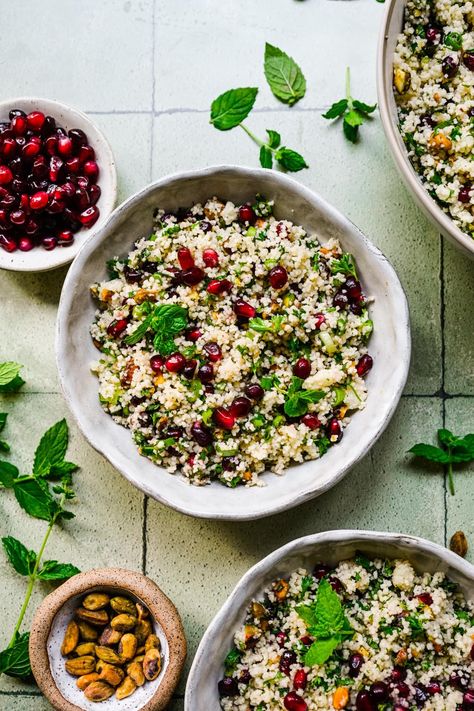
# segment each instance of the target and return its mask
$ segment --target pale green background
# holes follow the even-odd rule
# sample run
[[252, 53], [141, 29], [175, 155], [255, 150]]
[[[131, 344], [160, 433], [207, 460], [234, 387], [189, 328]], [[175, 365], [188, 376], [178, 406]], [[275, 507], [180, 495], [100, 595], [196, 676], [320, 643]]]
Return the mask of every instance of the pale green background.
[[[183, 616], [190, 647], [189, 662], [207, 624], [246, 569], [274, 548], [298, 536], [332, 528], [350, 527], [402, 531], [444, 543], [460, 528], [474, 541], [472, 466], [456, 474], [456, 497], [449, 496], [442, 472], [414, 465], [404, 453], [415, 441], [430, 440], [443, 423], [461, 433], [473, 431], [474, 353], [472, 348], [474, 279], [472, 263], [443, 241], [416, 208], [393, 167], [378, 117], [362, 130], [361, 145], [351, 146], [343, 139], [340, 126], [327, 125], [321, 111], [342, 95], [345, 65], [351, 65], [355, 96], [375, 102], [375, 61], [378, 27], [385, 7], [374, 0], [131, 0], [50, 0], [2, 2], [2, 97], [37, 94], [71, 103], [88, 112], [109, 137], [117, 160], [121, 200], [153, 179], [175, 171], [226, 162], [257, 166], [257, 149], [240, 130], [220, 134], [208, 124], [208, 108], [214, 96], [233, 86], [259, 85], [260, 93], [248, 126], [263, 134], [266, 127], [280, 131], [286, 144], [302, 152], [312, 167], [297, 177], [346, 213], [392, 261], [408, 294], [412, 316], [413, 358], [408, 384], [392, 423], [368, 456], [331, 493], [287, 513], [254, 523], [217, 523], [189, 519], [145, 498], [85, 443], [69, 415], [59, 391], [54, 358], [54, 327], [58, 300], [66, 270], [36, 275], [1, 272], [0, 360], [15, 359], [25, 364], [26, 386], [21, 394], [0, 404], [12, 412], [7, 433], [14, 446], [11, 460], [27, 468], [38, 439], [46, 427], [66, 415], [71, 429], [70, 459], [78, 462], [76, 517], [51, 539], [48, 556], [70, 561], [82, 568], [119, 565], [145, 571], [171, 596]], [[261, 66], [265, 40], [284, 48], [300, 62], [308, 81], [307, 97], [291, 110], [279, 104], [266, 87]], [[37, 546], [45, 525], [26, 517], [8, 492], [0, 497], [0, 533], [16, 535], [31, 547]], [[19, 610], [25, 584], [0, 557], [2, 619], [0, 644], [6, 642]], [[11, 711], [50, 709], [36, 689], [0, 678], [0, 709]], [[171, 709], [182, 709], [183, 679]], [[36, 591], [27, 622], [47, 588]]]

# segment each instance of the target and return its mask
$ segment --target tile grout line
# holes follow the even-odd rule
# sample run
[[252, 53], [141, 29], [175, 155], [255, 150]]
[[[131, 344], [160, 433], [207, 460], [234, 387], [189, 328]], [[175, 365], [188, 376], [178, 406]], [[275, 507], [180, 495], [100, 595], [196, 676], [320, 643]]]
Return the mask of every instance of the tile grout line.
[[[445, 353], [446, 349], [445, 336], [445, 272], [444, 268], [445, 248], [445, 244], [444, 237], [440, 236], [440, 315], [441, 337], [441, 387], [440, 394], [442, 402], [442, 427], [445, 428], [446, 422], [446, 402], [447, 396], [445, 388], [446, 380], [446, 362]], [[447, 467], [444, 466], [444, 542], [446, 547], [448, 544], [448, 514], [447, 481], [448, 477], [447, 472]]]

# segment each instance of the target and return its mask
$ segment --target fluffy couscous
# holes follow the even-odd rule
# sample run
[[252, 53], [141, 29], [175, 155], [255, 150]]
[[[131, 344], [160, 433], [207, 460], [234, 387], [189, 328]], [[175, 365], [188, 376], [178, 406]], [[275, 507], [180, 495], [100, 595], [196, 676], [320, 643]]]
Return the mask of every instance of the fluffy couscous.
[[474, 164], [472, 157], [474, 145], [474, 8], [472, 2], [454, 2], [450, 0], [407, 0], [403, 32], [399, 38], [394, 57], [394, 83], [400, 130], [411, 160], [430, 194], [462, 230], [474, 237]]
[[127, 257], [111, 262], [112, 278], [91, 288], [100, 305], [90, 332], [102, 358], [93, 367], [99, 378], [99, 398], [106, 411], [119, 423], [130, 429], [141, 453], [172, 472], [179, 470], [195, 485], [217, 480], [228, 486], [259, 484], [258, 474], [268, 468], [279, 474], [291, 463], [317, 458], [341, 439], [351, 413], [363, 407], [367, 396], [364, 377], [373, 365], [366, 344], [373, 328], [352, 255], [343, 252], [335, 239], [322, 246], [313, 235], [289, 221], [274, 219], [271, 203], [259, 197], [254, 204], [239, 206], [215, 198], [174, 215], [157, 210], [154, 233], [138, 240]]
[[417, 574], [408, 561], [371, 559], [359, 554], [353, 559], [341, 562], [335, 568], [319, 563], [311, 572], [299, 568], [287, 578], [277, 579], [266, 590], [261, 599], [252, 601], [248, 609], [245, 623], [235, 634], [235, 645], [224, 662], [225, 674], [218, 685], [222, 711], [315, 711], [321, 709], [349, 709], [353, 711], [417, 711], [467, 711], [474, 708], [474, 608], [442, 572]]

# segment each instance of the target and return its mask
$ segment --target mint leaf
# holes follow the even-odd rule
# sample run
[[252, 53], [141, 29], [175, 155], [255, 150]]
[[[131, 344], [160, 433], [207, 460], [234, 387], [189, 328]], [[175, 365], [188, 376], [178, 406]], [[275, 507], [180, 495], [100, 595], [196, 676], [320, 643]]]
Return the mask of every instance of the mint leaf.
[[363, 124], [364, 120], [363, 116], [359, 112], [355, 110], [349, 110], [344, 117], [344, 122], [348, 124], [352, 127], [357, 127]]
[[315, 641], [306, 653], [304, 659], [305, 665], [310, 666], [319, 666], [325, 663], [330, 658], [334, 651], [340, 643], [340, 639], [337, 636]]
[[1, 432], [4, 428], [5, 427], [8, 415], [7, 413], [0, 413], [0, 430]]
[[311, 605], [300, 605], [295, 608], [297, 613], [305, 623], [308, 628], [315, 626], [317, 622], [316, 618], [315, 609], [315, 604]]
[[33, 475], [37, 477], [47, 476], [51, 470], [51, 466], [60, 464], [64, 459], [68, 444], [68, 428], [65, 418], [48, 429], [41, 439], [35, 453], [33, 469]]
[[10, 445], [4, 440], [0, 439], [0, 452], [5, 452], [5, 453], [10, 451]]
[[65, 580], [81, 572], [77, 567], [69, 563], [65, 564], [54, 560], [49, 560], [45, 561], [41, 569], [38, 573], [38, 578], [42, 580]]
[[448, 32], [444, 38], [444, 44], [454, 50], [459, 51], [462, 47], [463, 39], [461, 34], [457, 32]]
[[339, 117], [346, 111], [348, 104], [347, 99], [342, 99], [334, 103], [325, 114], [321, 115], [326, 119], [334, 119]]
[[271, 150], [268, 145], [261, 145], [259, 156], [260, 164], [263, 168], [271, 169], [273, 166], [273, 155]]
[[287, 394], [287, 398], [284, 404], [284, 412], [289, 417], [297, 417], [305, 415], [308, 411], [308, 404], [317, 402], [324, 397], [325, 393], [323, 391], [313, 390], [299, 390], [292, 392], [290, 388]]
[[286, 170], [292, 172], [296, 172], [309, 167], [303, 157], [297, 152], [282, 146], [276, 153], [275, 157], [279, 164]]
[[44, 487], [39, 480], [26, 477], [23, 479], [17, 479], [13, 484], [13, 488], [16, 499], [22, 508], [31, 516], [44, 520], [51, 521], [53, 509], [54, 501], [47, 487]]
[[237, 648], [233, 648], [227, 655], [224, 661], [224, 665], [226, 673], [226, 675], [232, 675], [241, 659], [242, 653]]
[[71, 474], [79, 469], [79, 467], [77, 464], [70, 462], [64, 460], [56, 464], [52, 464], [49, 472], [48, 479], [66, 478], [68, 481], [70, 478], [70, 474]]
[[448, 464], [450, 460], [450, 457], [447, 452], [435, 446], [427, 444], [420, 443], [415, 445], [408, 451], [417, 456], [426, 459], [426, 460], [442, 464]]
[[144, 319], [136, 329], [124, 339], [125, 344], [130, 345], [134, 345], [140, 341], [145, 335], [149, 329], [151, 324], [151, 316], [149, 316]]
[[13, 567], [20, 575], [27, 576], [32, 573], [36, 562], [36, 553], [33, 551], [28, 549], [18, 540], [10, 536], [1, 539], [5, 551], [10, 562]]
[[19, 471], [17, 467], [8, 462], [4, 461], [0, 461], [0, 485], [6, 488], [12, 488], [15, 480], [19, 475]]
[[281, 142], [281, 137], [279, 133], [273, 130], [267, 130], [269, 129], [266, 130], [268, 137], [268, 146], [271, 148], [277, 148], [280, 146]]
[[369, 105], [363, 102], [356, 99], [353, 99], [353, 103], [352, 101], [353, 106], [356, 110], [365, 114], [370, 114], [374, 112], [377, 107], [377, 104], [371, 105]]
[[14, 644], [10, 647], [0, 652], [0, 674], [4, 673], [10, 676], [26, 680], [31, 677], [31, 670], [28, 647], [29, 641], [29, 632], [18, 635]]
[[344, 134], [347, 139], [353, 143], [357, 143], [358, 131], [358, 126], [353, 126], [344, 119], [343, 124], [343, 128]]
[[21, 384], [25, 383], [19, 376], [19, 372], [23, 366], [15, 362], [6, 362], [0, 363], [0, 391], [10, 391], [12, 384], [21, 380]]
[[212, 102], [210, 122], [219, 130], [229, 130], [239, 125], [248, 115], [252, 109], [259, 89], [252, 87], [242, 88], [232, 89], [222, 94]]
[[343, 625], [345, 617], [340, 599], [338, 595], [333, 589], [327, 578], [323, 578], [320, 582], [318, 587], [315, 606], [315, 614], [317, 621], [314, 631], [314, 635], [318, 637], [323, 637], [330, 636], [336, 632], [339, 632]]
[[281, 101], [290, 105], [294, 104], [304, 96], [306, 91], [306, 80], [300, 68], [295, 61], [284, 52], [278, 48], [266, 43], [265, 47], [264, 68], [265, 77], [274, 95]]

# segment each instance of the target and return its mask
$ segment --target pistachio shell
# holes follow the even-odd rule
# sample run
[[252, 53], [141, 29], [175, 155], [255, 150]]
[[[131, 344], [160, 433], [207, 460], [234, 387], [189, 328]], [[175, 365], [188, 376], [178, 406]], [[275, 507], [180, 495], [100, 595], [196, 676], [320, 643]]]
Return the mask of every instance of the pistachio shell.
[[72, 653], [76, 647], [79, 641], [79, 627], [75, 621], [70, 621], [67, 627], [61, 648], [61, 655], [66, 656]]
[[81, 607], [76, 610], [75, 615], [77, 619], [85, 622], [94, 626], [104, 626], [108, 624], [109, 618], [107, 612], [104, 610], [98, 610], [94, 611], [85, 609]]
[[108, 594], [102, 593], [90, 593], [83, 599], [82, 606], [86, 609], [92, 611], [100, 610], [104, 608], [108, 605], [110, 598]]
[[142, 663], [138, 661], [134, 661], [127, 666], [127, 673], [137, 686], [142, 686], [145, 682], [145, 677], [143, 671]]
[[116, 690], [115, 694], [117, 699], [120, 700], [126, 698], [132, 694], [133, 694], [137, 687], [137, 685], [131, 677], [127, 676]]
[[121, 659], [119, 655], [112, 649], [110, 647], [98, 645], [95, 650], [96, 656], [101, 660], [110, 664], [116, 665], [121, 663]]
[[66, 671], [70, 674], [74, 676], [82, 676], [90, 673], [95, 670], [95, 665], [96, 661], [94, 656], [88, 655], [85, 656], [69, 659], [68, 659], [65, 664]]
[[77, 656], [91, 655], [95, 655], [95, 646], [96, 646], [94, 642], [85, 642], [76, 647], [75, 652]]
[[136, 654], [138, 644], [137, 639], [134, 634], [129, 633], [125, 633], [122, 637], [119, 644], [118, 652], [121, 658], [124, 662], [132, 660]]
[[156, 634], [151, 633], [147, 638], [145, 644], [145, 651], [148, 651], [150, 649], [155, 648], [159, 650], [161, 649], [161, 644], [159, 639]]
[[122, 633], [117, 630], [113, 630], [109, 624], [102, 632], [99, 639], [99, 645], [111, 646], [119, 643], [122, 635]]
[[155, 680], [158, 676], [161, 670], [161, 658], [159, 650], [152, 648], [146, 652], [143, 662], [143, 671], [145, 676], [147, 680], [151, 681]]
[[114, 687], [116, 687], [124, 680], [125, 672], [121, 668], [105, 663], [101, 666], [100, 676], [100, 680], [104, 681]]
[[125, 613], [135, 617], [137, 614], [136, 606], [131, 600], [125, 597], [121, 596], [114, 596], [110, 601], [110, 605], [115, 612], [119, 613]]
[[93, 627], [89, 624], [83, 621], [79, 621], [77, 622], [80, 632], [80, 636], [83, 641], [94, 641], [98, 639], [99, 633], [97, 629]]
[[81, 690], [83, 690], [91, 683], [99, 680], [99, 675], [97, 672], [93, 672], [79, 677], [76, 682], [77, 687]]
[[84, 692], [85, 696], [91, 701], [96, 702], [100, 702], [105, 700], [111, 697], [114, 693], [114, 688], [102, 681], [95, 681], [87, 686]]
[[137, 618], [131, 615], [127, 614], [119, 614], [112, 619], [110, 624], [113, 629], [123, 632], [129, 631], [133, 629], [137, 623]]

